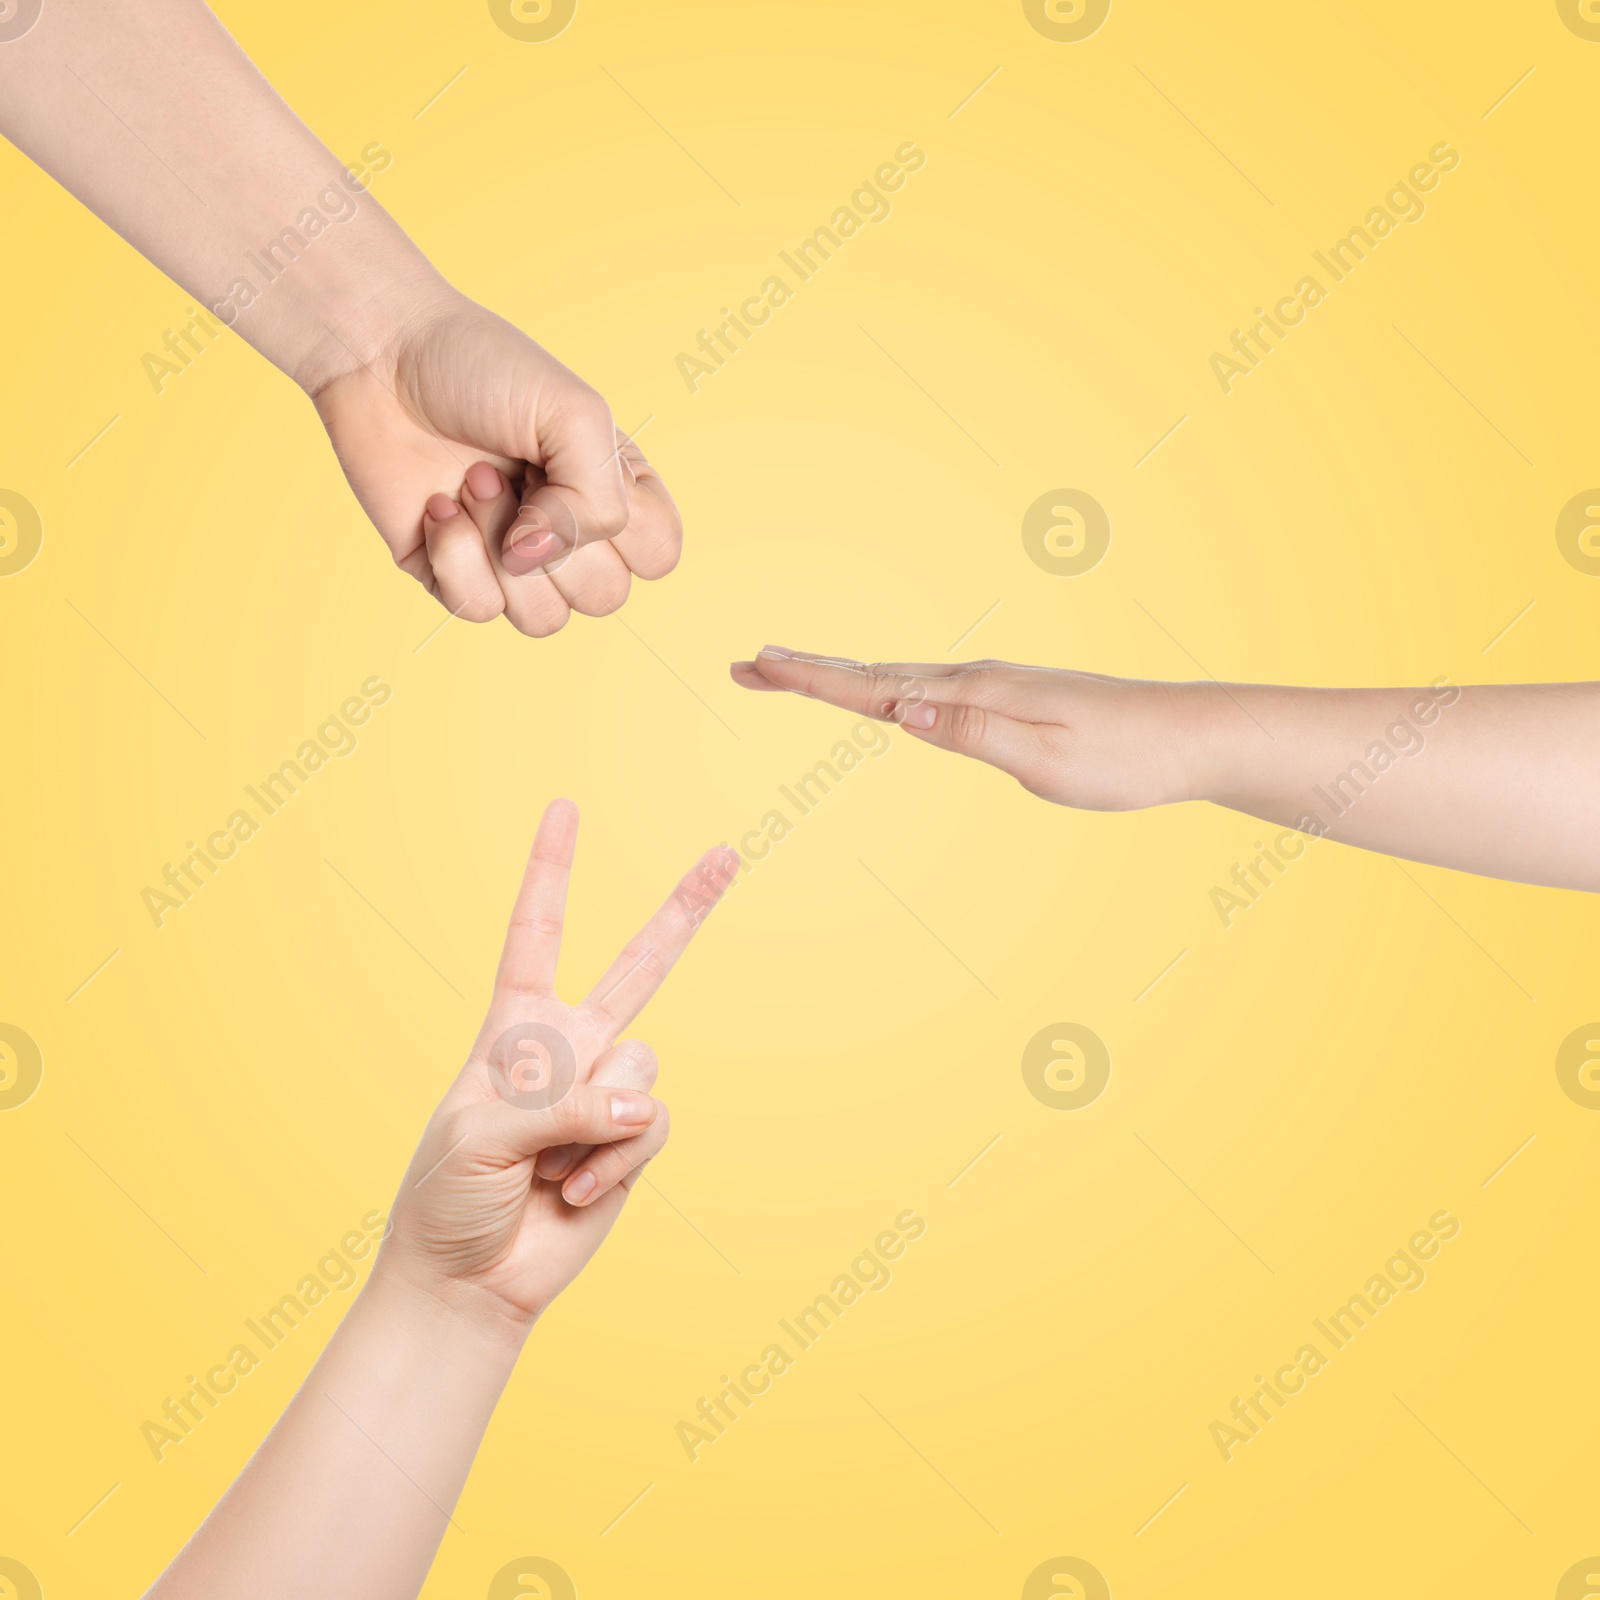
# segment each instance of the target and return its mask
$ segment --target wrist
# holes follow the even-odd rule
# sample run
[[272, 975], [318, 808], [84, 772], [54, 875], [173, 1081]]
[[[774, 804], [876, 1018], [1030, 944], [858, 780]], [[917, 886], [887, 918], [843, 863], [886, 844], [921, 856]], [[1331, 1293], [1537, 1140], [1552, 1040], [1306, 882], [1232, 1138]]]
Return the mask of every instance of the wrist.
[[1170, 686], [1183, 692], [1182, 720], [1185, 734], [1180, 742], [1187, 799], [1234, 806], [1241, 791], [1249, 788], [1251, 775], [1270, 746], [1268, 733], [1250, 709], [1254, 686], [1202, 681]]
[[292, 231], [243, 251], [226, 293], [209, 299], [214, 312], [313, 398], [337, 379], [364, 368], [372, 370], [386, 386], [393, 386], [393, 351], [400, 336], [459, 297], [378, 203], [365, 196], [346, 221], [333, 222], [313, 238]]
[[388, 1325], [403, 1327], [430, 1346], [462, 1360], [503, 1362], [508, 1374], [537, 1319], [478, 1286], [411, 1271], [390, 1256], [381, 1255], [362, 1294]]

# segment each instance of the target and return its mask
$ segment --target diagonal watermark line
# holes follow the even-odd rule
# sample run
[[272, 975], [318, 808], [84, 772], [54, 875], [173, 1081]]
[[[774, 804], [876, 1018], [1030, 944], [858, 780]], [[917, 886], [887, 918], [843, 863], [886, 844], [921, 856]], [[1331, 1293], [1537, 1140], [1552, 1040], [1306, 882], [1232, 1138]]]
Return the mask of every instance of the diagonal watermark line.
[[457, 83], [469, 70], [469, 66], [463, 66], [425, 105], [414, 114], [413, 121], [417, 121], [441, 99], [445, 93]]
[[120, 1480], [88, 1510], [67, 1532], [65, 1537], [70, 1538], [121, 1488]]
[[466, 606], [471, 603], [471, 595], [461, 605], [451, 612], [440, 622], [428, 634], [413, 650], [414, 656], [420, 653], [450, 622], [457, 619]]
[[1135, 996], [1132, 1003], [1136, 1005], [1190, 952], [1186, 946], [1178, 955], [1161, 970], [1151, 982]]
[[429, 1494], [371, 1434], [328, 1392], [324, 1390], [324, 1397], [379, 1452], [437, 1510], [444, 1516], [449, 1524], [464, 1535], [464, 1531], [451, 1513]]
[[947, 1188], [952, 1188], [988, 1153], [1003, 1139], [1003, 1133], [998, 1133], [973, 1157], [960, 1170], [955, 1176], [948, 1181]]
[[78, 1140], [69, 1133], [65, 1135], [73, 1145], [103, 1173], [106, 1177], [203, 1275], [210, 1276], [206, 1268], [148, 1211]]
[[951, 655], [1003, 604], [1003, 599], [997, 599], [980, 617], [947, 648], [946, 655]]
[[464, 1133], [439, 1159], [433, 1166], [416, 1181], [412, 1188], [418, 1189], [448, 1160], [450, 1156], [466, 1142], [468, 1135]]
[[996, 66], [981, 83], [968, 94], [947, 116], [947, 121], [952, 121], [985, 88], [1002, 72], [1004, 66]]
[[633, 1509], [651, 1492], [656, 1485], [653, 1480], [600, 1532], [599, 1537], [604, 1538]]
[[738, 1276], [743, 1277], [742, 1271], [731, 1260], [664, 1192], [656, 1181], [647, 1175], [641, 1174], [640, 1180], [663, 1200], [691, 1230], [695, 1232]]
[[67, 462], [65, 470], [70, 471], [121, 419], [120, 413], [115, 416], [75, 455]]
[[1479, 654], [1486, 655], [1519, 622], [1536, 606], [1538, 600], [1532, 600], [1483, 647]]
[[69, 598], [66, 603], [125, 663], [139, 677], [205, 742], [209, 742], [205, 734], [95, 623], [74, 603]]
[[932, 1463], [930, 1459], [909, 1440], [864, 1394], [858, 1391], [858, 1395], [873, 1413], [953, 1492], [991, 1531], [1000, 1537], [1000, 1530]]
[[1000, 997], [981, 978], [863, 859], [857, 858], [860, 864], [929, 934], [983, 989], [999, 1002]]
[[1133, 465], [1132, 470], [1138, 471], [1156, 452], [1169, 439], [1189, 420], [1189, 414], [1185, 414], [1159, 438]]
[[1218, 679], [1154, 614], [1143, 602], [1135, 598], [1135, 603], [1167, 636], [1202, 672], [1212, 683], [1222, 690], [1245, 715], [1249, 717], [1270, 741], [1276, 743], [1275, 737], [1233, 693], [1229, 687]]
[[66, 69], [182, 186], [191, 194], [203, 208], [209, 209], [208, 204], [176, 170], [126, 122], [124, 118], [69, 64]]
[[1394, 330], [1445, 383], [1531, 468], [1535, 468], [1535, 464], [1485, 412], [1407, 335], [1398, 326], [1392, 324]]
[[1135, 69], [1190, 125], [1271, 206], [1276, 209], [1275, 203], [1271, 198], [1218, 143], [1141, 68], [1135, 63]]
[[652, 423], [656, 420], [656, 414], [652, 413], [648, 416], [636, 427], [630, 431], [617, 430], [619, 436], [616, 446], [607, 457], [596, 463], [597, 467], [606, 466], [620, 457], [626, 445], [636, 442], [639, 435]]
[[862, 325], [858, 324], [858, 328], [903, 375], [988, 459], [998, 468], [1000, 464], [996, 458], [963, 426], [944, 405], [889, 352], [885, 346]]
[[325, 857], [325, 863], [390, 930], [454, 993], [464, 1001], [464, 996], [436, 966], [396, 927], [394, 923], [343, 874], [329, 859]]
[[1485, 1189], [1519, 1157], [1537, 1137], [1537, 1133], [1529, 1135], [1527, 1139], [1490, 1174], [1481, 1184], [1481, 1188]]
[[1411, 883], [1476, 946], [1489, 961], [1532, 1002], [1536, 1003], [1535, 999], [1523, 986], [1423, 885], [1395, 857], [1389, 857]]
[[643, 953], [616, 981], [597, 1002], [597, 1007], [602, 1008], [616, 991], [656, 953], [654, 947], [646, 946]]
[[742, 208], [742, 203], [679, 138], [624, 85], [610, 69], [601, 64], [601, 69], [680, 150], [738, 207]]
[[645, 649], [697, 700], [712, 717], [716, 720], [738, 741], [742, 743], [742, 737], [688, 681], [679, 673], [624, 619], [614, 611], [610, 615]]
[[1536, 1536], [1531, 1528], [1487, 1484], [1399, 1395], [1392, 1391], [1393, 1397], [1413, 1418], [1493, 1498], [1531, 1535]]
[[1485, 121], [1519, 88], [1532, 76], [1537, 69], [1536, 65], [1528, 68], [1481, 116], [1480, 120]]
[[1133, 1537], [1137, 1538], [1167, 1509], [1173, 1504], [1176, 1500], [1190, 1485], [1186, 1482], [1177, 1490], [1134, 1532]]
[[94, 970], [84, 981], [67, 996], [64, 1004], [70, 1004], [122, 953], [120, 946], [98, 966]]
[[1165, 1159], [1140, 1135], [1134, 1132], [1134, 1136], [1146, 1149], [1272, 1276], [1276, 1276], [1275, 1270], [1265, 1260]]

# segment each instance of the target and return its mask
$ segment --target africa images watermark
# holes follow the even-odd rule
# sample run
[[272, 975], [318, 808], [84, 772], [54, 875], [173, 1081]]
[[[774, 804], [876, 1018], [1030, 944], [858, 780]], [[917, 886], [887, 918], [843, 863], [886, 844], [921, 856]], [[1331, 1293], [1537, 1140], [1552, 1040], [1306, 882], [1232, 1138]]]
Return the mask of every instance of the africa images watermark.
[[355, 1263], [370, 1255], [375, 1240], [381, 1239], [388, 1219], [382, 1211], [370, 1210], [362, 1218], [358, 1229], [350, 1230], [316, 1262], [314, 1270], [301, 1275], [293, 1292], [284, 1295], [257, 1318], [243, 1319], [249, 1338], [237, 1341], [219, 1361], [208, 1367], [202, 1377], [186, 1374], [184, 1389], [176, 1396], [168, 1394], [156, 1418], [141, 1423], [141, 1435], [157, 1462], [165, 1460], [164, 1451], [187, 1438], [238, 1386], [240, 1381], [258, 1368], [312, 1312], [337, 1293], [354, 1287], [359, 1274]]
[[1312, 789], [1313, 796], [1333, 813], [1330, 821], [1316, 808], [1303, 813], [1291, 828], [1282, 830], [1270, 846], [1256, 839], [1257, 856], [1248, 864], [1235, 861], [1229, 876], [1230, 888], [1216, 884], [1208, 891], [1208, 899], [1226, 929], [1236, 914], [1254, 905], [1305, 853], [1309, 840], [1329, 837], [1336, 821], [1344, 817], [1401, 759], [1419, 756], [1427, 745], [1423, 729], [1434, 726], [1443, 710], [1457, 704], [1462, 691], [1442, 676], [1434, 680], [1425, 694], [1418, 694], [1350, 766]]
[[1259, 305], [1255, 309], [1256, 322], [1245, 329], [1234, 329], [1230, 346], [1231, 354], [1214, 351], [1208, 362], [1225, 395], [1231, 393], [1234, 381], [1253, 372], [1287, 337], [1288, 332], [1304, 322], [1308, 313], [1323, 304], [1335, 287], [1371, 256], [1379, 244], [1396, 233], [1401, 223], [1416, 224], [1426, 213], [1426, 203], [1416, 191], [1430, 193], [1461, 163], [1461, 155], [1442, 139], [1428, 151], [1429, 161], [1413, 165], [1408, 174], [1409, 182], [1398, 182], [1368, 211], [1363, 225], [1357, 225], [1325, 251], [1313, 251], [1313, 258], [1331, 281], [1325, 285], [1320, 277], [1308, 274], [1274, 304], [1271, 313]]
[[368, 141], [355, 164], [347, 165], [297, 213], [294, 223], [243, 256], [244, 260], [225, 292], [209, 305], [210, 316], [192, 304], [187, 307], [185, 324], [164, 330], [159, 352], [145, 351], [140, 358], [141, 367], [157, 395], [164, 393], [166, 383], [186, 372], [223, 334], [211, 317], [232, 328], [241, 313], [254, 305], [335, 225], [351, 222], [359, 213], [359, 198], [366, 193], [372, 178], [392, 166], [393, 154], [379, 141]]
[[791, 251], [778, 251], [779, 259], [797, 281], [793, 285], [780, 273], [768, 277], [756, 292], [741, 300], [737, 313], [727, 306], [721, 308], [722, 321], [713, 328], [699, 330], [695, 353], [679, 352], [674, 363], [691, 394], [697, 393], [700, 382], [721, 370], [796, 293], [870, 223], [881, 224], [892, 214], [892, 203], [884, 192], [895, 193], [926, 164], [927, 155], [910, 140], [896, 147], [893, 160], [884, 162], [833, 212], [828, 224], [820, 226]]
[[883, 1231], [849, 1263], [849, 1270], [836, 1275], [828, 1292], [822, 1293], [793, 1317], [777, 1319], [786, 1341], [774, 1340], [734, 1378], [723, 1373], [719, 1391], [700, 1398], [693, 1414], [697, 1420], [679, 1420], [674, 1433], [691, 1463], [697, 1461], [699, 1449], [720, 1439], [782, 1375], [791, 1369], [802, 1352], [813, 1347], [849, 1308], [861, 1301], [868, 1292], [881, 1292], [893, 1281], [889, 1262], [899, 1260], [909, 1243], [922, 1237], [927, 1223], [912, 1209], [897, 1214], [892, 1227]]
[[739, 875], [733, 884], [741, 883], [798, 825], [800, 819], [810, 814], [848, 775], [869, 760], [881, 757], [892, 748], [892, 739], [883, 724], [865, 718], [850, 729], [850, 736], [836, 741], [829, 755], [791, 783], [778, 785], [778, 794], [793, 811], [776, 806], [764, 813], [757, 826], [744, 833], [734, 844], [740, 859]]
[[361, 682], [360, 693], [344, 698], [338, 709], [316, 728], [314, 737], [302, 741], [292, 758], [285, 760], [257, 784], [245, 784], [244, 791], [256, 809], [242, 806], [230, 813], [224, 824], [207, 835], [202, 846], [191, 839], [179, 863], [167, 862], [159, 880], [163, 887], [145, 886], [139, 897], [158, 930], [167, 915], [188, 903], [237, 853], [241, 845], [256, 836], [316, 774], [336, 758], [346, 758], [355, 753], [360, 741], [353, 729], [368, 723], [374, 710], [387, 704], [394, 691], [379, 677], [373, 674]]
[[1235, 1396], [1225, 1420], [1214, 1420], [1207, 1431], [1226, 1464], [1237, 1447], [1253, 1440], [1311, 1380], [1328, 1366], [1333, 1354], [1347, 1347], [1384, 1309], [1397, 1302], [1402, 1292], [1415, 1292], [1427, 1281], [1423, 1263], [1437, 1257], [1442, 1244], [1456, 1238], [1462, 1225], [1446, 1209], [1439, 1209], [1428, 1220], [1428, 1226], [1413, 1233], [1404, 1248], [1397, 1249], [1368, 1280], [1363, 1291], [1354, 1294], [1325, 1318], [1313, 1318], [1312, 1325], [1322, 1343], [1306, 1342], [1291, 1360], [1277, 1367], [1270, 1381], [1258, 1372], [1254, 1379], [1255, 1389], [1247, 1397]]

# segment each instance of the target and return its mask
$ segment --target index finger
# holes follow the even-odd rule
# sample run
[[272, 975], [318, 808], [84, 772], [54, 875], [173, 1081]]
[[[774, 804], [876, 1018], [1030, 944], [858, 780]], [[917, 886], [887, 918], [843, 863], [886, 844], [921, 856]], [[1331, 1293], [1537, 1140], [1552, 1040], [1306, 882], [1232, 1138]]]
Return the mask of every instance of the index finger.
[[706, 853], [613, 963], [579, 1009], [598, 1021], [608, 1043], [622, 1031], [650, 999], [734, 878], [739, 866], [739, 854], [728, 847], [720, 847]]
[[514, 907], [496, 979], [496, 993], [547, 995], [553, 992], [564, 921], [564, 911], [578, 828], [578, 810], [571, 800], [557, 799], [547, 807], [535, 836], [524, 878]]

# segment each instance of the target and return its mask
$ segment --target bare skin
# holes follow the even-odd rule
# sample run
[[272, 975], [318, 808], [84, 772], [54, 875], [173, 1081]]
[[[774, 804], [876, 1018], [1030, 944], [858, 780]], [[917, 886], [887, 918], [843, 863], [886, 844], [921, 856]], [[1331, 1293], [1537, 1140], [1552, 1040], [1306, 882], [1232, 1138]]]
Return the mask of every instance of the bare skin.
[[568, 1006], [553, 988], [578, 821], [575, 806], [557, 800], [543, 818], [514, 910], [487, 1017], [467, 1060], [433, 1114], [402, 1182], [371, 1277], [284, 1415], [195, 1536], [148, 1592], [149, 1600], [401, 1600], [420, 1591], [497, 1400], [537, 1320], [604, 1242], [643, 1167], [667, 1142], [667, 1109], [651, 1095], [659, 1069], [647, 1045], [618, 1037], [659, 986], [737, 871], [737, 857], [726, 848], [710, 851], [620, 955], [583, 1003]]
[[768, 647], [752, 660], [732, 664], [734, 681], [757, 691], [789, 691], [900, 725], [917, 740], [994, 765], [1040, 798], [1082, 809], [1122, 811], [1197, 799], [1357, 846], [1482, 875], [1600, 892], [1600, 683], [1370, 689], [1320, 689], [1241, 684], [1151, 682], [1003, 662], [874, 664]]
[[[193, 297], [213, 336], [226, 323], [311, 396], [355, 495], [397, 562], [454, 613], [481, 622], [503, 614], [524, 634], [547, 635], [576, 612], [605, 616], [626, 601], [632, 577], [660, 578], [678, 561], [682, 521], [659, 476], [615, 426], [603, 397], [525, 334], [451, 288], [368, 191], [373, 172], [347, 168], [292, 113], [200, 0], [47, 0], [19, 0], [13, 19], [0, 18], [0, 131]], [[478, 463], [480, 494], [469, 497], [464, 480]], [[197, 322], [189, 338], [196, 349], [207, 334]], [[170, 351], [175, 360], [190, 359], [182, 339]], [[393, 156], [372, 155], [378, 172]]]

